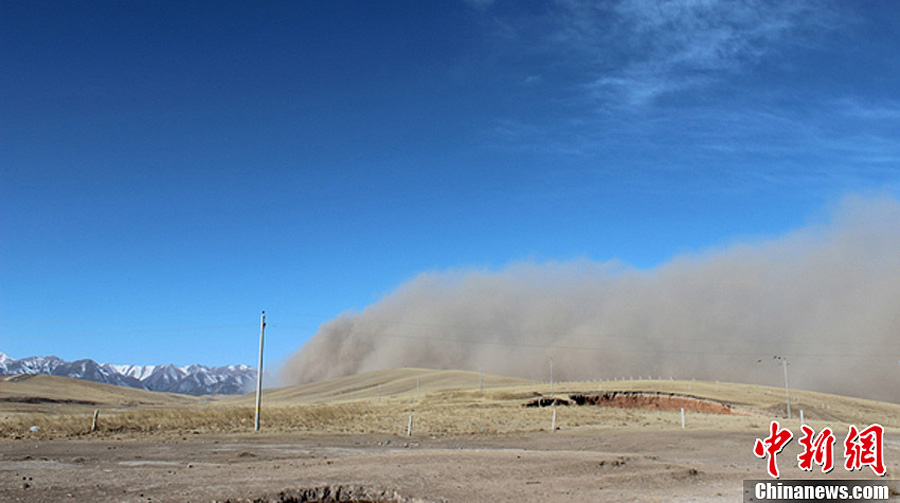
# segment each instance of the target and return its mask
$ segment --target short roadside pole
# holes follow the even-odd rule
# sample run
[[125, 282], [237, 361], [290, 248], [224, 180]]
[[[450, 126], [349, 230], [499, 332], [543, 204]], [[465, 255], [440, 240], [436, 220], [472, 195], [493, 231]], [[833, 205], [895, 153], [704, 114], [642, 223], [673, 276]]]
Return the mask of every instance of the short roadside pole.
[[95, 409], [94, 413], [93, 414], [92, 422], [90, 432], [92, 433], [96, 431], [98, 427], [99, 409]]

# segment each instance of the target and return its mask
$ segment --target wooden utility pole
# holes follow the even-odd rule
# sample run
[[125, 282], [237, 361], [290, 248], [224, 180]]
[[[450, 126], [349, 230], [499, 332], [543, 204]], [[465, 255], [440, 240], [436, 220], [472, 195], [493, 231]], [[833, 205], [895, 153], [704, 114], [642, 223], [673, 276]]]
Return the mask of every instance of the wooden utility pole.
[[791, 403], [789, 391], [788, 378], [788, 368], [787, 370], [788, 363], [786, 359], [782, 358], [782, 362], [784, 371], [785, 386], [786, 402], [787, 413], [788, 419], [791, 419], [792, 414], [791, 413]]
[[549, 360], [550, 375], [551, 393], [551, 397], [555, 397], [554, 385], [553, 366], [553, 359], [552, 356]]
[[263, 366], [264, 330], [265, 332], [266, 320], [265, 311], [262, 311], [260, 323], [259, 355], [258, 364], [257, 387], [256, 397], [255, 418], [254, 428], [256, 432], [260, 430], [260, 418], [261, 398], [262, 388]]

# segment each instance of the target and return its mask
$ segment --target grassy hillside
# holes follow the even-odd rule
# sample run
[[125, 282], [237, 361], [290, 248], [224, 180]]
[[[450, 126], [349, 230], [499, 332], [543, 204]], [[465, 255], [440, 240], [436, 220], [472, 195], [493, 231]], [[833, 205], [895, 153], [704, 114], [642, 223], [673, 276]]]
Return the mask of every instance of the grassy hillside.
[[199, 402], [197, 398], [189, 396], [154, 392], [63, 377], [44, 375], [10, 375], [0, 377], [0, 412], [40, 412], [47, 413], [74, 412], [85, 410], [131, 407], [166, 407], [195, 404]]
[[[440, 370], [409, 368], [401, 368], [368, 372], [356, 375], [320, 381], [302, 385], [263, 390], [263, 398], [268, 404], [282, 405], [379, 399], [413, 400], [418, 390], [419, 398], [447, 391], [478, 391], [480, 382], [485, 389], [515, 386], [528, 386], [536, 383], [527, 380], [487, 374], [480, 376], [478, 372], [451, 370]], [[222, 403], [240, 403], [249, 404], [255, 400], [255, 394], [252, 393], [238, 397], [225, 398]]]

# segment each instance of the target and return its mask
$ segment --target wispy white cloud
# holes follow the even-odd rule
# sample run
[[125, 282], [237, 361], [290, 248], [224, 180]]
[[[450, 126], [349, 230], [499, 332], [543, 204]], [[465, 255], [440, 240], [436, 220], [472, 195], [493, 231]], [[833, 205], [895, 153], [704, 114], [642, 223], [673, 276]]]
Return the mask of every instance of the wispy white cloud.
[[683, 75], [677, 79], [661, 73], [657, 69], [641, 68], [634, 68], [615, 73], [611, 76], [604, 76], [583, 85], [587, 92], [586, 96], [606, 107], [616, 107], [623, 106], [632, 107], [646, 105], [662, 95], [695, 88], [709, 82], [709, 78], [698, 75]]
[[759, 62], [767, 55], [777, 51], [785, 45], [803, 39], [797, 35], [829, 25], [832, 15], [822, 4], [804, 1], [784, 2], [738, 2], [719, 0], [682, 0], [678, 1], [634, 0], [609, 4], [574, 0], [559, 0], [555, 27], [547, 39], [570, 53], [579, 54], [588, 73], [594, 98], [632, 105], [648, 104], [665, 94], [699, 87], [714, 81], [723, 74], [733, 74]]
[[[900, 144], [894, 124], [900, 119], [900, 102], [873, 98], [861, 99], [847, 90], [844, 98], [834, 96], [826, 86], [813, 86], [810, 92], [795, 86], [814, 81], [765, 83], [769, 66], [779, 65], [778, 78], [812, 72], [825, 80], [828, 70], [794, 58], [801, 51], [832, 50], [827, 35], [859, 25], [859, 20], [826, 2], [809, 1], [639, 0], [596, 2], [582, 0], [560, 0], [528, 19], [503, 17], [498, 3], [495, 19], [502, 18], [504, 49], [530, 51], [533, 58], [510, 59], [530, 66], [517, 74], [546, 75], [533, 96], [555, 100], [556, 112], [529, 116], [527, 105], [498, 121], [489, 138], [504, 148], [589, 158], [591, 173], [608, 171], [619, 179], [632, 176], [652, 186], [672, 187], [676, 191], [716, 184], [716, 189], [767, 187], [847, 187], [854, 188], [895, 183], [900, 177]], [[802, 67], [797, 73], [780, 71], [793, 66]]]
[[[579, 157], [589, 160], [591, 174], [604, 178], [614, 176], [618, 183], [635, 183], [648, 187], [661, 187], [668, 191], [692, 193], [715, 185], [715, 191], [744, 191], [769, 188], [811, 191], [842, 187], [858, 190], [871, 186], [896, 186], [900, 180], [900, 144], [895, 129], [874, 124], [888, 122], [892, 113], [900, 113], [889, 104], [882, 106], [870, 101], [865, 107], [813, 106], [801, 111], [762, 104], [738, 106], [734, 108], [696, 106], [671, 109], [656, 107], [651, 114], [598, 113], [591, 119], [580, 118], [549, 127], [524, 121], [499, 120], [491, 134], [497, 145], [535, 153]], [[585, 183], [587, 172], [574, 178], [573, 190]], [[681, 181], [676, 184], [668, 183], [673, 177]]]
[[878, 102], [871, 100], [864, 100], [857, 98], [846, 98], [835, 102], [834, 107], [846, 116], [866, 120], [879, 120], [896, 121], [900, 120], [900, 102], [892, 101], [882, 102]]

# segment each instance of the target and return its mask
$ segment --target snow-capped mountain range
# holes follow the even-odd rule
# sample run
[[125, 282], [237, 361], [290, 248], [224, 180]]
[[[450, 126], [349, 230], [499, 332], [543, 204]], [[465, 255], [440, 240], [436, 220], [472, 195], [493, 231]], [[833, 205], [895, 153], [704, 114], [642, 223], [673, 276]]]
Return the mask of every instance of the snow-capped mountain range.
[[218, 394], [239, 394], [251, 391], [256, 379], [256, 370], [245, 365], [236, 365], [213, 367], [194, 365], [183, 367], [172, 365], [150, 365], [146, 366], [101, 364], [89, 359], [68, 362], [54, 356], [38, 356], [25, 358], [18, 360], [0, 352], [0, 375], [21, 374], [44, 374], [74, 378], [153, 391], [168, 392], [195, 395]]

